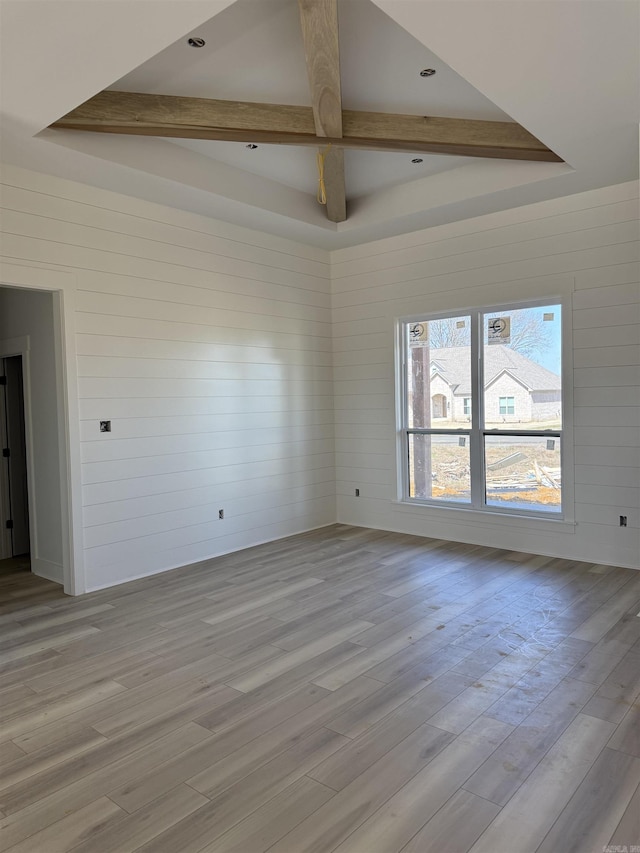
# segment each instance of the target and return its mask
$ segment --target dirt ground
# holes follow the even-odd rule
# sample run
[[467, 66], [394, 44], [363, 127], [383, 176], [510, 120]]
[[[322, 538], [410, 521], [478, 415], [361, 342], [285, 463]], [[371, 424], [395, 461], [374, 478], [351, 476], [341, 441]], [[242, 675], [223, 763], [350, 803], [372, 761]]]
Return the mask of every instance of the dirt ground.
[[[536, 480], [535, 462], [540, 469], [546, 468], [559, 485], [559, 454], [555, 451], [548, 451], [542, 443], [533, 446], [523, 445], [512, 445], [488, 446], [486, 453], [488, 466], [519, 453], [513, 463], [487, 472], [487, 485], [488, 497], [493, 501], [515, 502], [548, 506], [560, 506], [562, 492], [543, 476], [541, 485]], [[433, 458], [432, 497], [468, 498], [469, 492], [469, 468], [467, 451], [454, 445], [435, 445]]]

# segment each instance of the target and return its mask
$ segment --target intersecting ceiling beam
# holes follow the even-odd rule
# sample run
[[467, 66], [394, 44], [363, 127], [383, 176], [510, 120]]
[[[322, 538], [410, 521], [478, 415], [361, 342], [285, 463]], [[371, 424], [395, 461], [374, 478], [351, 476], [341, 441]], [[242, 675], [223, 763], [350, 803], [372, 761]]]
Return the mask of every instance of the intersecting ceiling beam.
[[552, 162], [562, 162], [562, 159], [522, 127], [514, 123], [342, 110], [342, 137], [321, 137], [316, 134], [313, 110], [309, 107], [214, 100], [197, 98], [111, 91], [103, 91], [54, 123], [53, 128], [109, 133], [307, 146], [326, 146], [330, 141], [334, 147], [390, 151], [399, 151]]
[[[342, 111], [339, 48], [337, 0], [298, 0], [315, 129], [317, 136], [338, 139], [342, 137]], [[328, 220], [335, 222], [346, 220], [346, 194], [343, 150], [331, 147], [324, 157], [324, 185], [326, 192], [326, 209]]]

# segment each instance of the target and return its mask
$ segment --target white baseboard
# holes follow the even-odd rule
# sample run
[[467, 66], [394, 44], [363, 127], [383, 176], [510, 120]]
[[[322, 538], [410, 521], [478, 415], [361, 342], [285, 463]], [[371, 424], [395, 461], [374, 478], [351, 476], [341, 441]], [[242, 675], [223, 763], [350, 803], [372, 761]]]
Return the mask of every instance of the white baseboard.
[[31, 557], [31, 569], [32, 573], [38, 576], [62, 585], [64, 576], [63, 565], [40, 558]]
[[159, 569], [154, 569], [119, 580], [104, 584], [88, 586], [84, 594], [111, 588], [137, 580], [141, 580], [175, 570], [198, 565], [222, 557], [261, 545], [285, 539], [335, 525], [335, 521], [325, 523], [306, 528], [281, 536], [261, 538], [249, 542], [241, 547], [219, 552], [191, 563], [180, 563]]
[[418, 538], [441, 538], [447, 541], [476, 545], [488, 548], [494, 547], [506, 551], [518, 551], [522, 553], [528, 553], [534, 556], [545, 556], [557, 559], [563, 559], [578, 562], [590, 563], [618, 568], [625, 568], [640, 571], [639, 566], [635, 563], [624, 560], [619, 561], [595, 560], [568, 554], [559, 553], [544, 547], [534, 549], [529, 546], [523, 547], [519, 545], [514, 547], [497, 542], [493, 545], [489, 544], [481, 538], [468, 534], [458, 534], [454, 539], [450, 534], [446, 537], [433, 534], [418, 533], [390, 525], [381, 526], [373, 523], [364, 523], [360, 521], [350, 521], [339, 518], [337, 523], [365, 529], [372, 529], [414, 536]]

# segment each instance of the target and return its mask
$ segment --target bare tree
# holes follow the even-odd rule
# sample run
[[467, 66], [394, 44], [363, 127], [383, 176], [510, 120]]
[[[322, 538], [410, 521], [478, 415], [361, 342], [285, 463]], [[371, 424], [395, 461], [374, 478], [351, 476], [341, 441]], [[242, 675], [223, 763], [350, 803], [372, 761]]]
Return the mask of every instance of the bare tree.
[[532, 356], [543, 352], [550, 347], [552, 342], [550, 325], [544, 321], [540, 314], [529, 311], [518, 311], [513, 313], [507, 312], [506, 316], [511, 316], [510, 347], [526, 356]]
[[[467, 319], [462, 321], [456, 318], [446, 318], [442, 319], [429, 321], [429, 343], [431, 347], [435, 349], [464, 346], [470, 346], [470, 325]], [[460, 323], [464, 323], [464, 326], [459, 326]]]
[[[542, 352], [551, 345], [551, 335], [549, 325], [545, 323], [541, 316], [528, 310], [501, 313], [501, 316], [507, 316], [511, 317], [510, 341], [507, 346], [527, 356], [531, 356]], [[443, 319], [431, 321], [429, 325], [429, 342], [431, 347], [435, 349], [470, 345], [470, 328], [467, 320], [464, 326], [458, 324], [464, 322], [452, 317]], [[484, 338], [486, 343], [486, 328]]]

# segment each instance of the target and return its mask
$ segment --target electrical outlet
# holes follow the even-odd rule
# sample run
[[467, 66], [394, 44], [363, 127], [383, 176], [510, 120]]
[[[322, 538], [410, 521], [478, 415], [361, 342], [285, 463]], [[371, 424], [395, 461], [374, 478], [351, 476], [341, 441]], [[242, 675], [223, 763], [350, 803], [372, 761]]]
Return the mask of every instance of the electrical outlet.
[[627, 516], [625, 515], [620, 515], [619, 519], [619, 523], [621, 527], [627, 527]]
[[360, 496], [360, 490], [361, 489], [357, 488], [355, 490], [355, 496], [358, 497]]
[[224, 510], [219, 508], [218, 517], [220, 520], [224, 519]]

